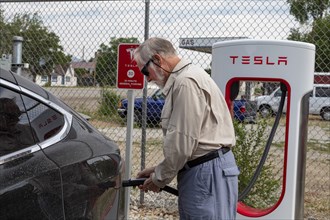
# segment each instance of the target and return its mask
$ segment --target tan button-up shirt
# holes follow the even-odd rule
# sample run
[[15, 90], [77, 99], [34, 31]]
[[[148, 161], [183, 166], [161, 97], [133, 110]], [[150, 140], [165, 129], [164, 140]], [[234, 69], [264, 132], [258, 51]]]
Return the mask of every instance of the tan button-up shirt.
[[156, 166], [155, 171], [152, 176], [153, 183], [162, 188], [173, 180], [180, 169], [184, 166], [187, 161], [194, 159], [219, 148], [225, 145], [231, 147], [235, 145], [235, 135], [231, 116], [221, 91], [211, 77], [201, 68], [191, 64], [185, 67], [184, 66], [190, 63], [186, 60], [182, 59], [173, 70], [173, 72], [179, 70], [184, 67], [181, 71], [171, 74], [167, 81], [163, 91], [166, 97], [164, 106], [162, 112], [162, 126], [164, 134], [163, 148], [164, 160]]

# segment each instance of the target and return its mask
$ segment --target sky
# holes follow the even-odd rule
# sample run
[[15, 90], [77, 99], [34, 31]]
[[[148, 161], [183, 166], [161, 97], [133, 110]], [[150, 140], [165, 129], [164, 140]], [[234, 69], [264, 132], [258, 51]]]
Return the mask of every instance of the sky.
[[[218, 37], [245, 37], [259, 39], [286, 39], [291, 28], [299, 25], [289, 13], [289, 7], [285, 0], [255, 0], [251, 1], [243, 0], [184, 1], [159, 1], [150, 0], [149, 17], [149, 36], [155, 36], [164, 37], [172, 41], [182, 55], [191, 56], [205, 65], [205, 60], [209, 59], [210, 55], [179, 49], [179, 38]], [[91, 1], [57, 2], [38, 2], [0, 3], [5, 11], [5, 15], [9, 20], [15, 13], [37, 13], [47, 27], [59, 36], [65, 52], [79, 58], [90, 59], [102, 43], [108, 44], [111, 37], [137, 37], [140, 42], [144, 42], [145, 28], [145, 1], [139, 0], [129, 1]]]

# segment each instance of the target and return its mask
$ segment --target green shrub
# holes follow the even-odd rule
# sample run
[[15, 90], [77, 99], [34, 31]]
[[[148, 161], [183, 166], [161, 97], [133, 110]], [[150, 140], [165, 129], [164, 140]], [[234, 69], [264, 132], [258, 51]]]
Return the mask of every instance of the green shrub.
[[44, 87], [50, 87], [51, 85], [51, 83], [50, 82], [46, 82], [44, 85]]
[[254, 89], [255, 96], [256, 95], [262, 95], [263, 93], [262, 89], [257, 87]]
[[[265, 148], [266, 138], [265, 130], [267, 126], [266, 120], [258, 121], [258, 123], [254, 125], [249, 125], [242, 123], [240, 123], [234, 120], [234, 125], [236, 136], [236, 145], [233, 149], [233, 152], [236, 158], [237, 164], [240, 168], [239, 183], [239, 193], [242, 193], [251, 180], [260, 161]], [[272, 173], [274, 167], [271, 161], [267, 160], [257, 180], [251, 190], [242, 201], [246, 204], [254, 208], [268, 208], [275, 204], [279, 197], [280, 180], [274, 178], [276, 174]]]
[[98, 113], [99, 115], [108, 117], [117, 116], [117, 110], [118, 104], [120, 100], [120, 96], [118, 95], [114, 92], [110, 91], [102, 90], [102, 92], [100, 104], [98, 111]]

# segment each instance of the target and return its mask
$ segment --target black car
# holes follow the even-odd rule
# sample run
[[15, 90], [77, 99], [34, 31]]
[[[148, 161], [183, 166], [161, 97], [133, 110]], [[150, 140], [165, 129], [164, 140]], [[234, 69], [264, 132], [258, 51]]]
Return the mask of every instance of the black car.
[[120, 203], [120, 196], [124, 193], [121, 189], [121, 178], [123, 174], [123, 163], [118, 146], [111, 140], [104, 136], [93, 127], [82, 117], [47, 91], [28, 80], [10, 71], [0, 69], [0, 216], [0, 220], [24, 219], [123, 219], [124, 212], [123, 207]]

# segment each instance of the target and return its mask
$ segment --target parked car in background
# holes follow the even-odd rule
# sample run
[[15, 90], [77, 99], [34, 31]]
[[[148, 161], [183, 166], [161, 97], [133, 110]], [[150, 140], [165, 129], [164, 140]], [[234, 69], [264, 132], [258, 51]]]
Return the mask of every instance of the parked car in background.
[[[157, 89], [151, 96], [147, 97], [146, 106], [146, 116], [147, 124], [152, 125], [158, 125], [161, 121], [161, 112], [165, 102], [165, 98], [161, 90]], [[255, 122], [256, 118], [257, 108], [256, 110], [256, 105], [254, 102], [245, 100], [244, 98], [240, 100], [234, 100], [233, 104], [234, 118], [242, 122], [246, 122], [251, 123]], [[140, 98], [135, 98], [134, 105], [134, 120], [138, 125], [142, 125], [142, 109], [143, 97], [138, 97]], [[128, 99], [122, 99], [120, 102], [117, 110], [120, 117], [125, 118], [127, 117]]]
[[[265, 95], [256, 97], [257, 107], [258, 111], [263, 118], [268, 117], [274, 115], [278, 110], [280, 102], [282, 92], [280, 89], [280, 87], [279, 87], [273, 91], [270, 95]], [[283, 112], [286, 112], [286, 100], [285, 102]]]
[[[309, 113], [315, 115], [320, 115], [323, 120], [330, 121], [330, 84], [314, 84], [312, 92], [309, 99]], [[279, 87], [273, 92], [270, 95], [260, 96], [256, 98], [257, 104], [257, 108], [261, 116], [265, 117], [276, 114], [278, 111], [279, 106], [282, 92]], [[286, 113], [287, 109], [286, 104], [286, 100], [285, 102], [283, 112]]]
[[233, 100], [233, 109], [234, 119], [238, 120], [239, 122], [254, 123], [256, 122], [257, 112], [257, 106], [255, 101], [252, 101], [244, 99]]
[[10, 71], [0, 69], [0, 215], [0, 219], [6, 220], [13, 219], [124, 219], [123, 205], [119, 205], [120, 198], [123, 192], [120, 187], [123, 173], [123, 163], [118, 146], [110, 139], [104, 136], [87, 122], [84, 118], [47, 91], [30, 81]]
[[[152, 125], [158, 125], [161, 120], [161, 112], [164, 105], [165, 99], [165, 97], [160, 89], [156, 89], [152, 95], [147, 97], [146, 106], [146, 111], [147, 111], [146, 115], [147, 124]], [[134, 121], [139, 125], [143, 124], [142, 123], [142, 110], [143, 98], [139, 97], [134, 99]], [[122, 99], [119, 104], [118, 109], [117, 111], [121, 118], [126, 118], [127, 116], [128, 103], [128, 99]]]

